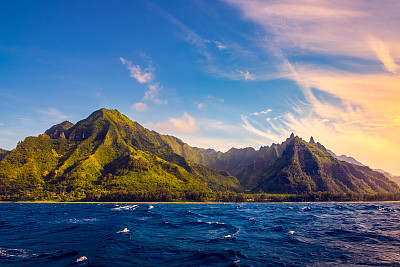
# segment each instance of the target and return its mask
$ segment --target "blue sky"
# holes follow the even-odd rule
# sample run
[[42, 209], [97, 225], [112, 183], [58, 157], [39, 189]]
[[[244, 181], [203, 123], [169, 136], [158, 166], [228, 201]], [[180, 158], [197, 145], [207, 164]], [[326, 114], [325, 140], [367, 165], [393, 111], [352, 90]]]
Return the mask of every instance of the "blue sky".
[[42, 133], [54, 124], [67, 120], [75, 123], [101, 107], [116, 109], [150, 129], [163, 133], [175, 135], [191, 145], [225, 151], [231, 147], [259, 146], [282, 142], [292, 132], [307, 140], [312, 136], [336, 153], [353, 156], [365, 164], [400, 174], [400, 143], [397, 136], [400, 129], [400, 35], [399, 1], [351, 1], [342, 2], [322, 1], [240, 1], [236, 0], [216, 1], [190, 1], [10, 1], [2, 5], [0, 13], [0, 144], [2, 148], [11, 149], [25, 137]]

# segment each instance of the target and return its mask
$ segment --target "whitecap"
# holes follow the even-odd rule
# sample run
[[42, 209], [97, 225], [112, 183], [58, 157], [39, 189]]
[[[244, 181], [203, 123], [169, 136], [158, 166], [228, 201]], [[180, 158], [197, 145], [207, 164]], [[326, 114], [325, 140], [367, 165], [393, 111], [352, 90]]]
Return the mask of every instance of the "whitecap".
[[98, 219], [94, 218], [84, 219], [80, 219], [72, 218], [74, 219], [69, 219], [68, 222], [71, 223], [75, 223], [80, 224], [78, 223], [94, 222], [98, 221]]
[[24, 249], [10, 249], [0, 248], [0, 256], [3, 257], [9, 258], [10, 257], [22, 258], [26, 258], [37, 255], [35, 254], [30, 254]]
[[126, 233], [130, 232], [130, 230], [126, 228], [124, 228], [124, 229], [117, 232], [118, 233]]
[[229, 235], [225, 235], [227, 236], [224, 236], [224, 238], [231, 238], [233, 236]]
[[285, 234], [288, 235], [292, 235], [296, 232], [294, 231], [289, 231]]
[[85, 261], [86, 259], [87, 261], [87, 257], [85, 256], [83, 256], [79, 258], [75, 261], [76, 263]]
[[139, 206], [137, 205], [127, 205], [125, 206], [118, 206], [114, 208], [111, 209], [113, 210], [137, 210], [135, 209]]
[[152, 206], [149, 206], [148, 210], [149, 208], [149, 210], [154, 208], [154, 206], [150, 205]]

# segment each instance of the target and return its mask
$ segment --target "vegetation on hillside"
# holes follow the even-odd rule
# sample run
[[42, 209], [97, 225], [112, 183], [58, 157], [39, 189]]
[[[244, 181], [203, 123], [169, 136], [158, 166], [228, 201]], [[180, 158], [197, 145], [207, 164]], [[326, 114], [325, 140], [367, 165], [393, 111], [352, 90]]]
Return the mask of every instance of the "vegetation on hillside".
[[75, 124], [66, 121], [56, 125], [37, 137], [28, 137], [12, 151], [0, 150], [0, 200], [108, 201], [287, 201], [331, 201], [397, 199], [400, 192], [399, 187], [384, 176], [364, 166], [358, 166], [340, 161], [332, 157], [322, 145], [313, 141], [308, 143], [293, 135], [281, 144], [274, 144], [269, 147], [262, 147], [257, 151], [252, 148], [237, 149], [233, 148], [225, 153], [191, 147], [173, 136], [163, 135], [148, 130], [115, 110], [102, 109], [92, 113], [89, 117]]

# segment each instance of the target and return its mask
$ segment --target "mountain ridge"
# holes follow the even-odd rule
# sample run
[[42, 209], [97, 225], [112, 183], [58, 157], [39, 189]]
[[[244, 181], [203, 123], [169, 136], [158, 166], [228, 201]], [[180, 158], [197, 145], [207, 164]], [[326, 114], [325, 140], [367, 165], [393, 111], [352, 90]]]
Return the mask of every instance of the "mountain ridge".
[[20, 198], [76, 200], [89, 199], [112, 199], [115, 194], [141, 195], [138, 199], [159, 199], [164, 200], [173, 198], [198, 199], [210, 194], [233, 191], [255, 193], [306, 194], [316, 192], [341, 193], [399, 193], [400, 188], [383, 175], [368, 168], [346, 163], [333, 158], [323, 145], [311, 138], [309, 143], [293, 134], [282, 143], [263, 146], [257, 151], [253, 148], [231, 149], [224, 153], [209, 149], [191, 147], [178, 138], [170, 135], [163, 135], [145, 128], [138, 123], [131, 120], [117, 110], [99, 109], [75, 124], [65, 121], [53, 126], [37, 137], [28, 137], [12, 151], [6, 154], [0, 162], [0, 196], [4, 199], [16, 199]]

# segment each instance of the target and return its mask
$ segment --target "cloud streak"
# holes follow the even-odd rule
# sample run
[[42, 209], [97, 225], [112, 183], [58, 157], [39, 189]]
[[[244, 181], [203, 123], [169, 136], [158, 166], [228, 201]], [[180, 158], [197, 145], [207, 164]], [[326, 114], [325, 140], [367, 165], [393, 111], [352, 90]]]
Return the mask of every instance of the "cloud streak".
[[169, 118], [168, 121], [155, 124], [152, 123], [146, 124], [146, 127], [157, 130], [158, 131], [170, 133], [177, 133], [175, 132], [184, 133], [188, 133], [192, 134], [198, 131], [199, 127], [196, 119], [191, 116], [187, 113], [185, 112], [182, 118]]
[[[347, 2], [323, 1], [253, 1], [226, 0], [226, 2], [240, 9], [245, 19], [250, 20], [262, 26], [267, 34], [257, 41], [265, 47], [265, 53], [272, 53], [278, 61], [279, 76], [296, 82], [304, 97], [304, 101], [291, 101], [291, 110], [272, 119], [260, 121], [255, 117], [250, 118], [242, 116], [243, 127], [261, 138], [271, 140], [282, 139], [282, 133], [293, 131], [300, 136], [307, 137], [311, 135], [339, 153], [355, 156], [363, 162], [394, 172], [400, 173], [400, 168], [396, 159], [400, 158], [400, 144], [395, 133], [400, 131], [400, 78], [399, 74], [400, 48], [400, 37], [397, 33], [400, 23], [396, 10], [400, 10], [400, 1], [386, 1], [384, 5], [377, 2], [353, 1]], [[312, 58], [319, 57], [332, 63], [329, 67], [322, 61], [307, 61], [308, 57]]]
[[68, 118], [68, 116], [64, 114], [55, 108], [49, 108], [45, 109], [38, 110], [38, 112], [43, 115], [45, 115], [42, 118], [44, 121], [52, 123], [60, 123]]
[[370, 36], [370, 43], [371, 47], [376, 53], [377, 58], [383, 63], [383, 68], [389, 72], [396, 73], [397, 73], [400, 67], [395, 61], [391, 54], [390, 53], [390, 49], [388, 45], [377, 38]]

